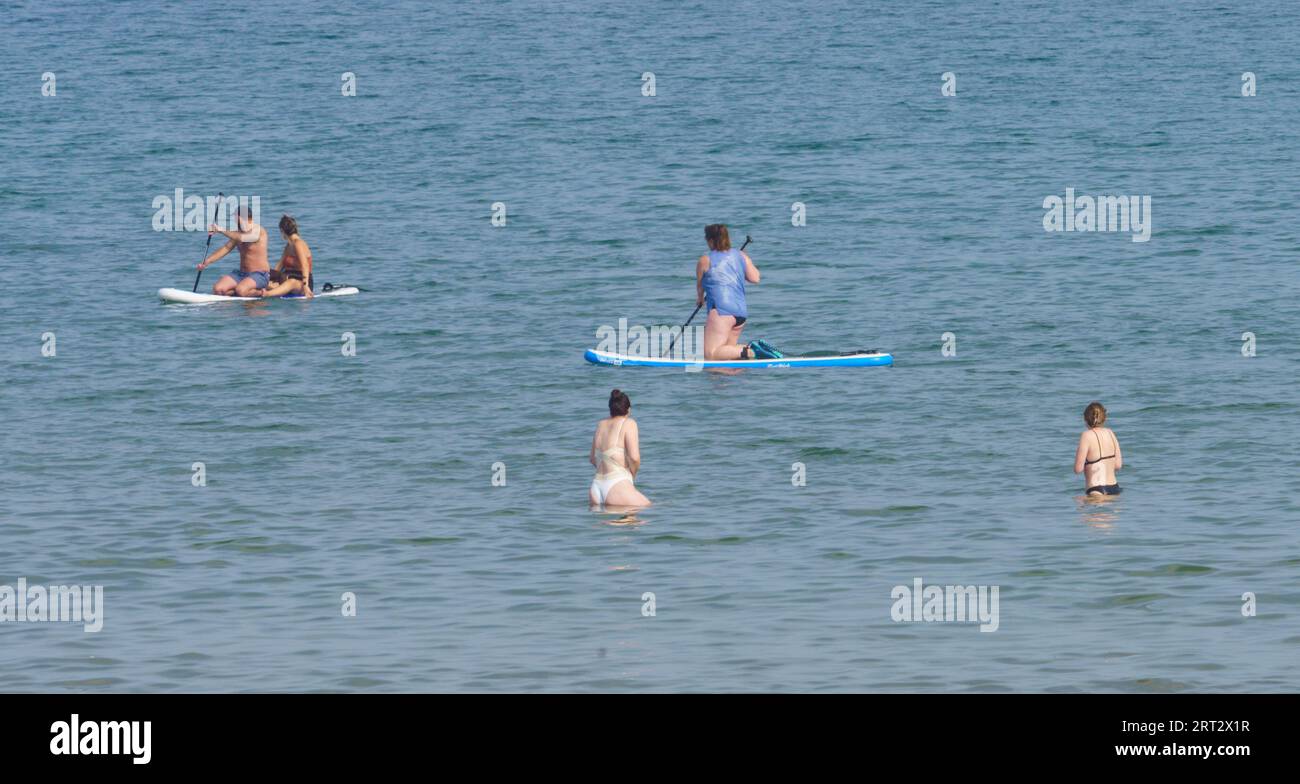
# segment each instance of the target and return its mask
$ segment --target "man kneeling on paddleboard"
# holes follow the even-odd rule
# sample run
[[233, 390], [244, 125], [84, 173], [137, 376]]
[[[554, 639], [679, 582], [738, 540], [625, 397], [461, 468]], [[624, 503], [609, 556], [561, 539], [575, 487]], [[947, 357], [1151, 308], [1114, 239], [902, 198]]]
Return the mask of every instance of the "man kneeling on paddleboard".
[[265, 230], [252, 219], [251, 209], [247, 206], [240, 206], [236, 213], [237, 231], [227, 230], [214, 223], [209, 226], [209, 235], [219, 233], [227, 237], [228, 241], [199, 264], [197, 269], [202, 270], [226, 255], [233, 249], [238, 249], [240, 260], [239, 268], [221, 277], [213, 286], [213, 294], [226, 296], [257, 297], [269, 285], [269, 269], [267, 253], [267, 238]]
[[707, 318], [704, 336], [704, 359], [709, 360], [754, 359], [750, 346], [738, 344], [747, 316], [745, 282], [760, 283], [760, 272], [744, 251], [732, 249], [726, 224], [712, 224], [705, 227], [705, 237], [710, 250], [697, 261], [697, 306], [707, 302]]

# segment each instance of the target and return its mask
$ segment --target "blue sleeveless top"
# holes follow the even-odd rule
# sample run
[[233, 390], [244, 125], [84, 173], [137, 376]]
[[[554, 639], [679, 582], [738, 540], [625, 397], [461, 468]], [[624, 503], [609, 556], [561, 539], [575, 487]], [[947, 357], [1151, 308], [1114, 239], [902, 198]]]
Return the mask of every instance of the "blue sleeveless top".
[[709, 251], [710, 266], [703, 276], [702, 281], [708, 310], [716, 309], [721, 314], [748, 318], [745, 291], [745, 258], [736, 248], [726, 251]]

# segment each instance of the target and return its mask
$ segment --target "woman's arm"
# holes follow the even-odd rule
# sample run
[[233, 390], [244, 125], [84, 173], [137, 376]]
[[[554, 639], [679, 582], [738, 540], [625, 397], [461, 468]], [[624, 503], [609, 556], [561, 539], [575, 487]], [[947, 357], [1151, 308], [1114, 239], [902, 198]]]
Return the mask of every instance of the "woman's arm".
[[1088, 447], [1090, 442], [1086, 438], [1086, 431], [1080, 434], [1079, 442], [1077, 446], [1073, 472], [1077, 474], [1084, 470]]
[[300, 237], [292, 241], [303, 277], [303, 291], [304, 295], [310, 298], [313, 294], [310, 288], [312, 263], [310, 251], [305, 242]]
[[704, 301], [704, 293], [702, 280], [704, 274], [708, 271], [710, 264], [709, 260], [707, 256], [701, 256], [697, 263], [696, 276], [697, 274], [697, 306], [703, 305]]
[[624, 440], [625, 456], [629, 472], [635, 477], [639, 469], [640, 462], [639, 443], [639, 429], [635, 421], [629, 417], [624, 430]]
[[301, 238], [297, 238], [293, 242], [294, 251], [300, 267], [303, 273], [305, 278], [310, 276], [311, 270], [311, 256], [309, 248]]
[[596, 439], [599, 432], [599, 427], [597, 427], [595, 433], [593, 433], [592, 442], [589, 454], [589, 462], [594, 466], [598, 465], [595, 457], [596, 449]]
[[1115, 441], [1115, 470], [1120, 470], [1123, 466], [1122, 452], [1117, 438], [1112, 431], [1112, 436]]
[[742, 255], [745, 260], [745, 277], [747, 282], [754, 284], [759, 284], [761, 279], [761, 275], [759, 270], [753, 263], [749, 256], [742, 251]]

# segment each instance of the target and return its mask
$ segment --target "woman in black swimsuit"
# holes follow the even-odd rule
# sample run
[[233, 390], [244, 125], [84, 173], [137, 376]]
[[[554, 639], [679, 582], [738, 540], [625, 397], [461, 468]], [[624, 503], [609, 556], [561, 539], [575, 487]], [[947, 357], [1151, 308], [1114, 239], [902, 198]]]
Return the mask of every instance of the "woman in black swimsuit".
[[1122, 453], [1114, 432], [1104, 426], [1107, 412], [1101, 403], [1094, 401], [1087, 406], [1083, 416], [1088, 428], [1081, 434], [1076, 452], [1074, 473], [1084, 473], [1086, 491], [1087, 495], [1118, 495], [1121, 491], [1114, 473], [1123, 466]]

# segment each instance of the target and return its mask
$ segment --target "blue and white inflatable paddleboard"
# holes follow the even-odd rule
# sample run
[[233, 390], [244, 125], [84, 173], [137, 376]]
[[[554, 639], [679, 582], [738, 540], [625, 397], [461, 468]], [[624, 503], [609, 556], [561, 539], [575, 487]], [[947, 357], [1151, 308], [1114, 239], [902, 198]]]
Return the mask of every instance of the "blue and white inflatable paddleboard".
[[788, 356], [776, 359], [724, 360], [700, 360], [632, 356], [592, 349], [585, 351], [585, 359], [589, 362], [600, 365], [684, 368], [690, 367], [709, 368], [771, 368], [888, 366], [893, 364], [892, 354], [871, 351], [836, 355], [832, 354], [817, 356]]

